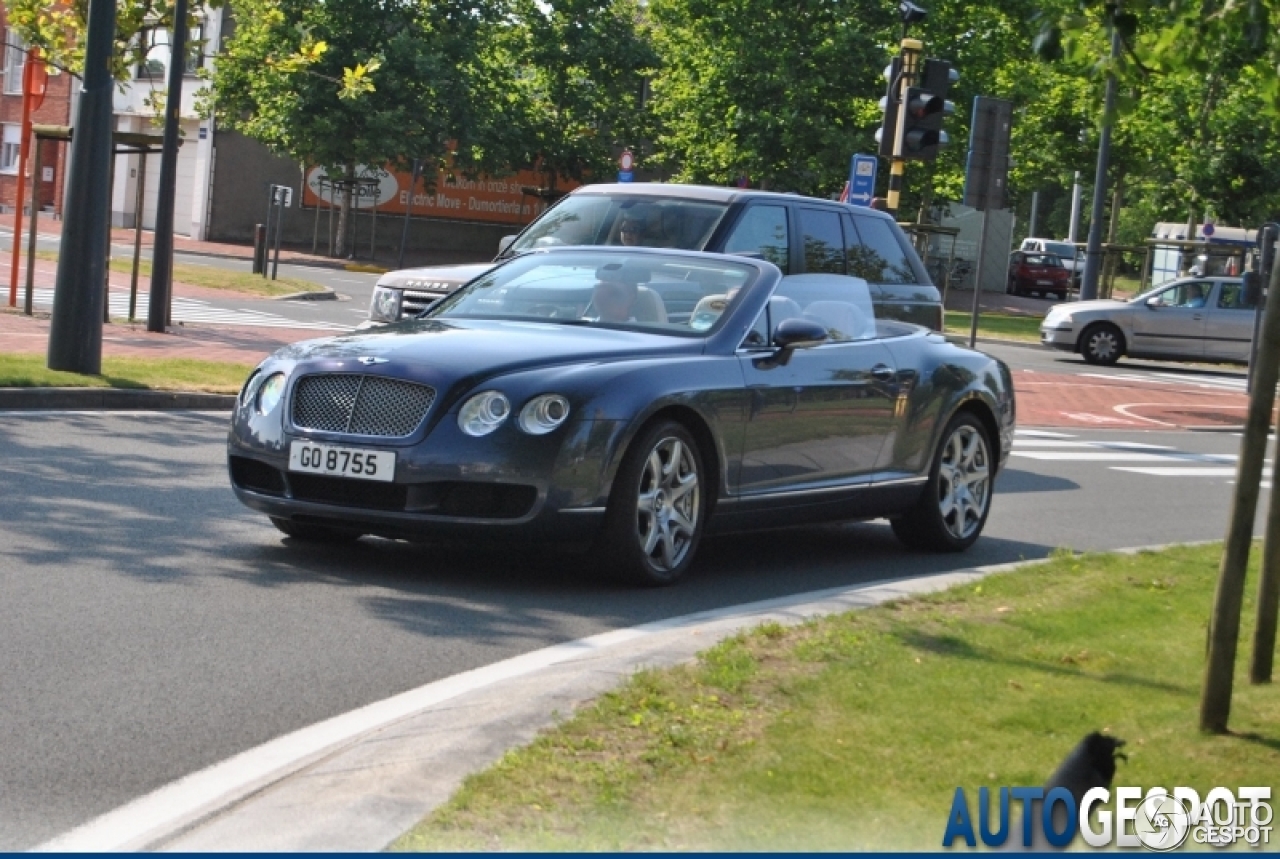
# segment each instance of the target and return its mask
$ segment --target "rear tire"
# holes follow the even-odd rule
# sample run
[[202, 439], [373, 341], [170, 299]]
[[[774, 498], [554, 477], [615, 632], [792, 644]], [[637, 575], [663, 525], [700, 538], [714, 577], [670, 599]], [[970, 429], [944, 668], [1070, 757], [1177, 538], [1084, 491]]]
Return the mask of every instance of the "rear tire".
[[597, 563], [611, 576], [625, 582], [653, 587], [670, 585], [682, 578], [692, 565], [703, 532], [707, 509], [707, 494], [702, 482], [706, 473], [696, 440], [683, 424], [667, 420], [648, 427], [631, 443], [615, 478], [603, 528], [594, 550]]
[[1080, 351], [1087, 363], [1106, 366], [1114, 365], [1124, 353], [1125, 344], [1122, 332], [1111, 323], [1095, 323], [1082, 332], [1080, 343]]
[[990, 509], [994, 475], [994, 464], [987, 430], [973, 414], [962, 412], [953, 418], [942, 435], [925, 488], [913, 508], [904, 515], [890, 520], [895, 535], [909, 548], [943, 552], [960, 552], [971, 546], [980, 536]]
[[363, 536], [360, 532], [306, 523], [298, 523], [282, 517], [273, 517], [269, 519], [277, 529], [288, 537], [304, 542], [325, 543], [342, 543], [353, 542]]

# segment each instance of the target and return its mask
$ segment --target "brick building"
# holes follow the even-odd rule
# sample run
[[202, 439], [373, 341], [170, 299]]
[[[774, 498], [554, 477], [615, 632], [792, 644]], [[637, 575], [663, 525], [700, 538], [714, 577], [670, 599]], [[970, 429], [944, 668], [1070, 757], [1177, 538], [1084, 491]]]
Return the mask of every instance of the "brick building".
[[[26, 59], [26, 48], [17, 34], [10, 31], [4, 2], [0, 0], [0, 27], [3, 31], [3, 55], [0, 67], [0, 211], [10, 212], [14, 210], [17, 190], [19, 150], [21, 142], [22, 92], [23, 71]], [[41, 210], [61, 214], [64, 175], [68, 153], [66, 144], [58, 141], [42, 141], [41, 146], [41, 176], [37, 177], [37, 194]], [[68, 74], [50, 73], [44, 103], [32, 115], [32, 122], [38, 124], [69, 125], [71, 114], [71, 95], [74, 78]], [[28, 157], [34, 161], [34, 147]]]

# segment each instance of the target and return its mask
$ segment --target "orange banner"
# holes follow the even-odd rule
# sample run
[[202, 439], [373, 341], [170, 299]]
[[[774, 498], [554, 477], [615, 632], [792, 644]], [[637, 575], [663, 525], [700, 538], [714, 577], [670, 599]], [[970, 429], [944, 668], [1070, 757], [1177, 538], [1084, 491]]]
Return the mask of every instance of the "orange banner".
[[[512, 175], [496, 178], [481, 174], [472, 179], [440, 169], [435, 178], [434, 191], [426, 192], [424, 177], [420, 176], [412, 197], [411, 215], [417, 216], [516, 224], [527, 224], [548, 207], [549, 201], [533, 192], [546, 180], [544, 175], [531, 170], [520, 171]], [[354, 205], [360, 209], [376, 208], [379, 213], [404, 214], [410, 205], [411, 173], [361, 167], [357, 171]], [[342, 206], [342, 189], [335, 189], [323, 168], [313, 168], [307, 171], [303, 197], [303, 206]], [[567, 192], [580, 185], [576, 181], [560, 179], [557, 183], [557, 191]]]

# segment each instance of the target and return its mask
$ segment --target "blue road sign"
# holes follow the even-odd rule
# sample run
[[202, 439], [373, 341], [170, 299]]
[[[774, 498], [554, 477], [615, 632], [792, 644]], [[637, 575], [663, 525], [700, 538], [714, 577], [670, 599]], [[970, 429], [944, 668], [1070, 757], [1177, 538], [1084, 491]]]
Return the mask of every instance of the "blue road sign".
[[876, 157], [868, 155], [856, 154], [851, 159], [849, 184], [850, 188], [849, 201], [855, 205], [870, 206], [874, 196], [876, 175], [878, 162]]
[[617, 181], [620, 183], [626, 183], [634, 181], [634, 171], [619, 171]]

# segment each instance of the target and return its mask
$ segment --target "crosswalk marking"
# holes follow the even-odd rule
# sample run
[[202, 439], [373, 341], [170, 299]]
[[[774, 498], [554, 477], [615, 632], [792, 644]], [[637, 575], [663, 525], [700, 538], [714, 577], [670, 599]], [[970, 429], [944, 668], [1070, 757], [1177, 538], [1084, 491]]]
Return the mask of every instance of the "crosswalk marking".
[[1074, 451], [1055, 452], [1051, 451], [1022, 451], [1015, 449], [1010, 454], [1035, 460], [1054, 461], [1117, 462], [1159, 462], [1176, 461], [1199, 462], [1233, 462], [1238, 458], [1234, 455], [1227, 455], [1184, 453], [1174, 451], [1162, 453], [1101, 451], [1094, 452]]
[[1071, 441], [1059, 439], [1015, 439], [1014, 445], [1019, 449], [1034, 448], [1078, 448], [1120, 450], [1174, 450], [1171, 446], [1149, 444], [1136, 442]]
[[1075, 437], [1074, 435], [1046, 430], [1015, 429], [1015, 438], [1024, 439], [1070, 439]]
[[1130, 467], [1116, 466], [1112, 470], [1159, 476], [1186, 476], [1209, 477], [1235, 477], [1237, 469], [1232, 467]]
[[1244, 393], [1248, 382], [1243, 378], [1227, 376], [1190, 376], [1171, 372], [1151, 371], [1147, 373], [1078, 373], [1080, 377], [1161, 385], [1178, 384], [1212, 390], [1221, 390], [1240, 393]]
[[[1230, 484], [1236, 476], [1238, 455], [1232, 454], [1210, 454], [1182, 451], [1170, 446], [1115, 440], [1082, 440], [1076, 435], [1029, 430], [1016, 432], [1010, 456], [1029, 460], [1088, 463], [1095, 462], [1110, 470], [1161, 478], [1226, 478]], [[1264, 481], [1262, 488], [1270, 490], [1270, 481]], [[1267, 458], [1266, 465], [1270, 470], [1273, 461]]]
[[[326, 331], [353, 331], [355, 326], [319, 321], [311, 322], [298, 320], [267, 312], [248, 309], [224, 309], [211, 306], [209, 302], [197, 299], [175, 296], [172, 300], [172, 318], [174, 322], [230, 325], [248, 327], [264, 327], [287, 328]], [[109, 312], [114, 317], [125, 317], [128, 313], [128, 295], [112, 291], [109, 302]], [[50, 289], [34, 289], [33, 294], [33, 305], [52, 307], [54, 291]], [[149, 292], [139, 292], [136, 303], [136, 314], [145, 316], [149, 299]]]

